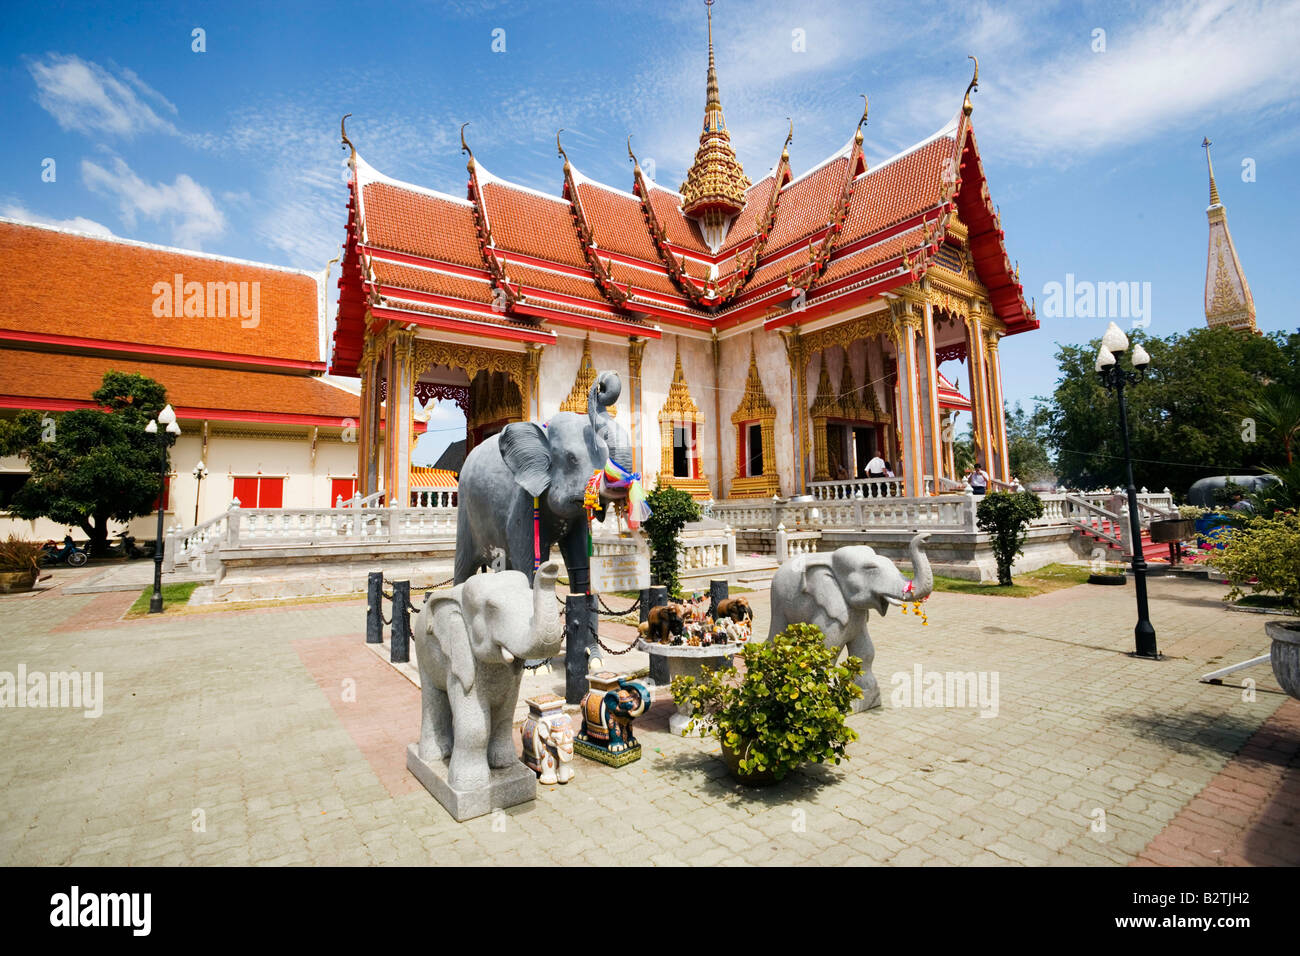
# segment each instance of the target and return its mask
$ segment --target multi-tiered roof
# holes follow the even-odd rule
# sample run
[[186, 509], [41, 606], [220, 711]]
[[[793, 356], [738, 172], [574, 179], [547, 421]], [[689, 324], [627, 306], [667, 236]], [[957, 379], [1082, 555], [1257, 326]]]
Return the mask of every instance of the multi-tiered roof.
[[593, 181], [574, 168], [556, 135], [563, 166], [561, 196], [554, 196], [495, 177], [475, 158], [461, 131], [469, 178], [464, 198], [388, 178], [364, 162], [344, 133], [353, 171], [332, 372], [355, 375], [367, 309], [375, 322], [389, 321], [491, 338], [548, 344], [558, 326], [658, 338], [665, 329], [723, 330], [750, 323], [775, 328], [845, 311], [922, 277], [936, 264], [945, 245], [969, 258], [971, 277], [986, 290], [993, 312], [1012, 333], [1038, 327], [1005, 250], [999, 218], [990, 198], [973, 133], [969, 92], [953, 120], [924, 140], [870, 169], [862, 149], [866, 110], [846, 146], [798, 177], [791, 177], [788, 134], [774, 169], [750, 185], [731, 148], [722, 112], [710, 35], [708, 94], [700, 148], [680, 193], [652, 181], [628, 149], [634, 166], [630, 191]]

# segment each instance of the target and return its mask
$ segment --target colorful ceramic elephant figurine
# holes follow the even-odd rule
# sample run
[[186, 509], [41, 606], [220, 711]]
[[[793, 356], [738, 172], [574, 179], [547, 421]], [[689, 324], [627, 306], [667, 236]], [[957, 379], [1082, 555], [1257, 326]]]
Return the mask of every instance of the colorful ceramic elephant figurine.
[[574, 732], [571, 718], [563, 712], [564, 699], [552, 693], [528, 699], [530, 711], [521, 728], [523, 763], [539, 775], [539, 782], [545, 785], [564, 784], [573, 779]]
[[619, 676], [607, 671], [589, 675], [589, 690], [579, 706], [583, 717], [583, 726], [576, 739], [576, 749], [584, 755], [617, 766], [639, 757], [640, 749], [632, 730], [633, 721], [647, 712], [651, 703], [651, 693], [644, 683]]

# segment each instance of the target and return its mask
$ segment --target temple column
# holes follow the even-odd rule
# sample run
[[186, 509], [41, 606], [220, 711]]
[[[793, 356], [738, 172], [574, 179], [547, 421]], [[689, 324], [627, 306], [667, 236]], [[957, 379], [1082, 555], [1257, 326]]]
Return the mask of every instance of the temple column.
[[998, 348], [1000, 336], [990, 333], [987, 344], [987, 365], [990, 373], [992, 417], [995, 428], [995, 438], [994, 442], [999, 454], [1000, 479], [1009, 482], [1011, 478], [1005, 420], [1005, 411], [1001, 386], [1000, 363]]
[[943, 472], [943, 451], [941, 441], [940, 413], [937, 390], [937, 363], [935, 351], [935, 335], [932, 303], [927, 298], [924, 307], [921, 342], [923, 368], [925, 379], [924, 400], [922, 406], [923, 417], [928, 435], [927, 446], [930, 470], [934, 480], [930, 492], [936, 494], [940, 492], [939, 478]]
[[921, 439], [921, 410], [916, 350], [917, 334], [921, 321], [907, 302], [899, 302], [895, 304], [897, 346], [900, 359], [898, 371], [900, 424], [903, 443], [903, 477], [905, 494], [909, 497], [920, 497], [923, 493], [924, 450]]
[[628, 347], [629, 381], [628, 399], [629, 405], [629, 432], [632, 445], [633, 462], [632, 471], [638, 473], [643, 472], [643, 449], [642, 418], [643, 412], [642, 389], [642, 362], [647, 340], [635, 336], [630, 338]]
[[522, 388], [523, 405], [522, 410], [523, 421], [540, 421], [540, 364], [544, 346], [531, 344], [526, 347], [524, 354], [524, 366]]
[[984, 332], [978, 314], [967, 317], [967, 351], [973, 408], [972, 432], [974, 439], [976, 464], [982, 464], [992, 476], [995, 450], [991, 436]]
[[408, 331], [397, 331], [388, 336], [385, 346], [385, 353], [388, 377], [387, 420], [385, 434], [385, 480], [386, 504], [390, 507], [409, 507], [409, 475], [413, 429], [413, 410], [415, 333]]
[[361, 383], [359, 418], [356, 435], [357, 445], [357, 490], [364, 497], [374, 491], [372, 465], [374, 458], [373, 447], [377, 439], [373, 413], [379, 386], [373, 354], [367, 337], [358, 366], [358, 373]]
[[804, 494], [806, 486], [807, 437], [807, 418], [806, 359], [803, 342], [798, 326], [790, 330], [782, 330], [790, 366], [792, 397], [792, 435], [796, 465], [793, 486], [793, 494]]

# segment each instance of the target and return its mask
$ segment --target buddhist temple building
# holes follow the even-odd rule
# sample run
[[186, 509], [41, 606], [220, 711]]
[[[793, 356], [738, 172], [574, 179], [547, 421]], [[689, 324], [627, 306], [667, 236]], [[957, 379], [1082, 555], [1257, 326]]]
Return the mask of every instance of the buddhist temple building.
[[1209, 205], [1206, 210], [1209, 226], [1209, 239], [1205, 291], [1205, 310], [1207, 325], [1212, 328], [1227, 327], [1259, 334], [1253, 300], [1227, 224], [1226, 210], [1221, 200], [1215, 179], [1210, 151], [1211, 143], [1207, 137], [1203, 140], [1209, 176]]
[[[167, 525], [190, 526], [223, 513], [237, 497], [243, 507], [324, 508], [356, 492], [355, 441], [359, 402], [354, 385], [326, 377], [325, 346], [328, 335], [325, 271], [315, 273], [0, 218], [0, 254], [8, 265], [0, 281], [0, 415], [29, 410], [51, 414], [95, 406], [92, 396], [108, 370], [141, 374], [162, 384], [183, 431], [170, 452], [170, 473], [163, 498]], [[24, 459], [0, 457], [0, 535], [63, 539], [64, 527], [42, 519], [32, 522], [6, 516], [4, 506], [29, 474]], [[136, 518], [130, 530], [142, 539], [154, 537], [154, 516]], [[207, 469], [202, 481], [193, 471], [200, 461]]]
[[[1010, 481], [998, 345], [1002, 338], [1038, 328], [1008, 254], [976, 143], [971, 100], [979, 75], [954, 90], [952, 120], [916, 144], [875, 165], [864, 154], [868, 110], [846, 116], [844, 146], [800, 173], [792, 168], [793, 123], [783, 143], [771, 143], [770, 169], [751, 180], [731, 145], [714, 55], [710, 14], [704, 111], [696, 155], [676, 189], [651, 180], [628, 143], [629, 182], [610, 185], [585, 176], [557, 133], [556, 196], [519, 185], [492, 174], [460, 130], [468, 177], [464, 190], [443, 191], [394, 179], [371, 166], [342, 129], [352, 171], [330, 371], [362, 380], [357, 472], [362, 495], [382, 490], [395, 502], [409, 500], [412, 399], [452, 398], [466, 411], [468, 449], [514, 420], [545, 420], [561, 409], [585, 409], [586, 390], [597, 370], [615, 369], [624, 383], [615, 414], [631, 433], [637, 470], [646, 482], [678, 486], [703, 499], [793, 497], [828, 482], [861, 483], [870, 458], [883, 457], [897, 476], [889, 494], [918, 497], [959, 489], [951, 447], [954, 416], [970, 414], [977, 457], [996, 480]], [[966, 395], [938, 370], [945, 361], [965, 364]], [[392, 425], [382, 440], [376, 427], [384, 407]]]

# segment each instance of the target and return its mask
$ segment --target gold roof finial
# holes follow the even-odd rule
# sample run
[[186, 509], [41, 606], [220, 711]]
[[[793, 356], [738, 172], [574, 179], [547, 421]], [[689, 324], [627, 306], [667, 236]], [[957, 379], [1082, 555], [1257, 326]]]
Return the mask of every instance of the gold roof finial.
[[863, 142], [863, 137], [862, 128], [867, 124], [869, 109], [869, 100], [867, 94], [863, 93], [861, 95], [864, 100], [864, 109], [855, 133], [855, 143], [860, 146]]
[[354, 145], [349, 138], [346, 131], [346, 120], [353, 114], [349, 113], [343, 115], [340, 126], [341, 128], [341, 144], [342, 148], [349, 148], [353, 157], [356, 155], [356, 150]]
[[469, 166], [472, 167], [475, 162], [472, 151], [468, 145], [465, 138], [464, 133], [465, 128], [470, 124], [467, 122], [461, 125], [460, 130], [461, 150], [469, 156]]
[[633, 163], [636, 170], [640, 170], [639, 163], [631, 148], [631, 136], [629, 135], [627, 139], [627, 151], [629, 156], [629, 160]]
[[561, 144], [560, 137], [560, 133], [564, 132], [563, 128], [557, 129], [556, 137], [557, 153], [559, 157], [565, 159], [564, 168], [566, 173], [570, 171], [571, 167], [569, 160], [566, 153]]
[[783, 145], [782, 160], [788, 163], [789, 157], [788, 148], [792, 141], [793, 133], [793, 125], [791, 117], [787, 117], [789, 125], [789, 130], [787, 136]]
[[1202, 147], [1205, 149], [1209, 174], [1210, 206], [1217, 206], [1222, 205], [1220, 197], [1217, 189], [1210, 151], [1210, 147], [1212, 143], [1206, 136], [1203, 140]]
[[972, 79], [966, 90], [964, 98], [962, 110], [964, 115], [968, 117], [971, 115], [973, 108], [970, 96], [971, 92], [978, 91], [979, 65], [977, 57], [968, 54], [968, 58], [974, 62], [974, 71]]

